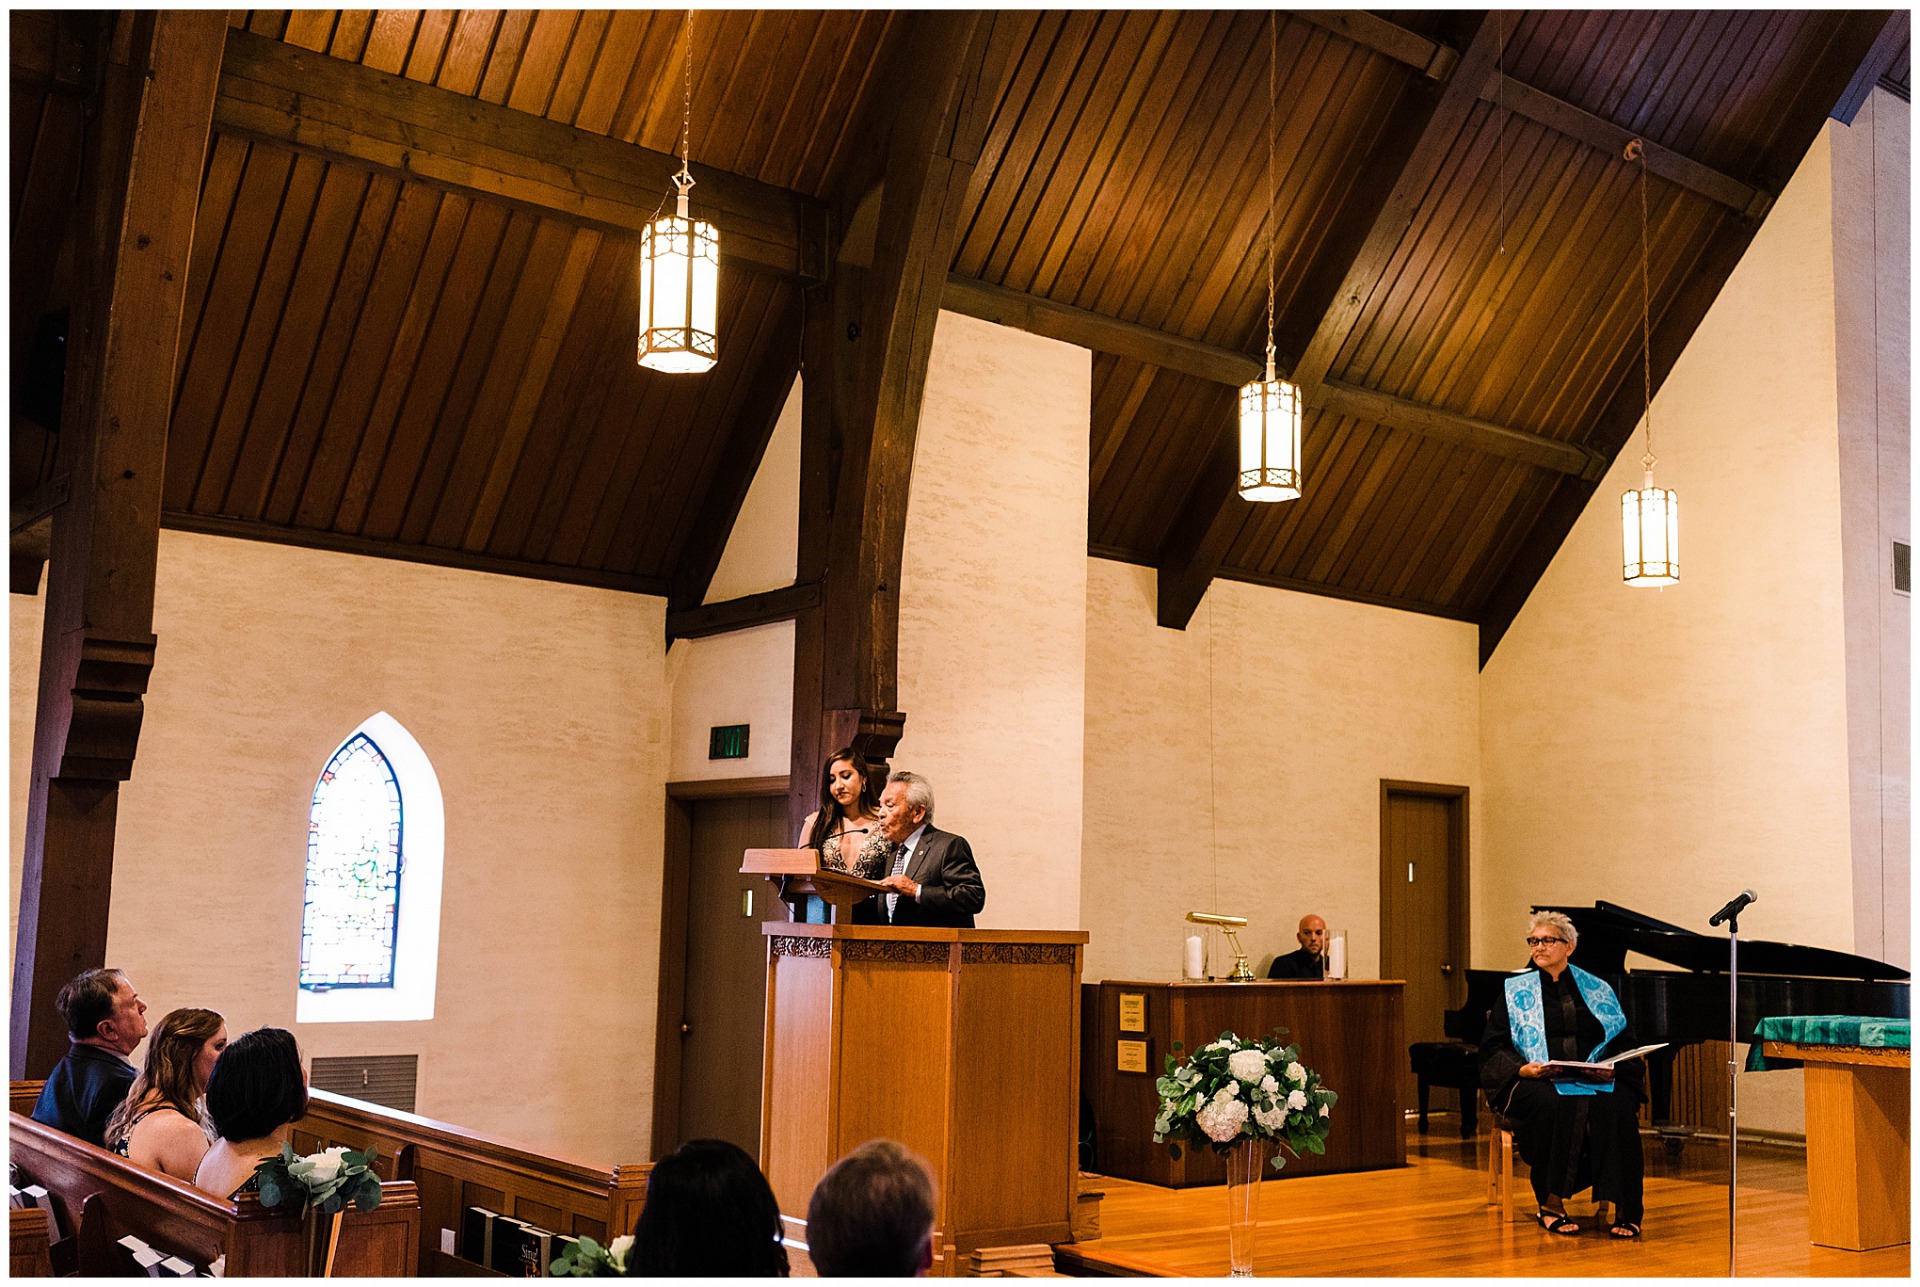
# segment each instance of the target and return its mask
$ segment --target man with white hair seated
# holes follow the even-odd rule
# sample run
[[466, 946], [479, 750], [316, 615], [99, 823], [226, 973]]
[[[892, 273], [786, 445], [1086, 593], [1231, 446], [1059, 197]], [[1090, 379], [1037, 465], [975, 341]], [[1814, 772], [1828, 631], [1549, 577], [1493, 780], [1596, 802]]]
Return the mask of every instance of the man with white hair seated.
[[1596, 1063], [1609, 1053], [1633, 1049], [1626, 1019], [1613, 990], [1603, 980], [1569, 963], [1579, 934], [1566, 914], [1549, 911], [1532, 914], [1527, 938], [1532, 964], [1509, 977], [1493, 1008], [1482, 1044], [1481, 1080], [1495, 1109], [1513, 1122], [1515, 1142], [1530, 1169], [1542, 1229], [1567, 1237], [1582, 1231], [1566, 1213], [1565, 1198], [1591, 1187], [1594, 1201], [1615, 1204], [1609, 1234], [1618, 1239], [1639, 1238], [1643, 1219], [1643, 1158], [1636, 1116], [1646, 1097], [1643, 1060], [1629, 1060], [1612, 1070], [1575, 1080], [1555, 1076], [1545, 1066], [1551, 1059]]
[[853, 922], [971, 929], [985, 902], [984, 883], [966, 839], [933, 827], [933, 794], [926, 778], [908, 771], [893, 772], [880, 799], [880, 834], [889, 845], [889, 873], [882, 881], [889, 891], [855, 906]]

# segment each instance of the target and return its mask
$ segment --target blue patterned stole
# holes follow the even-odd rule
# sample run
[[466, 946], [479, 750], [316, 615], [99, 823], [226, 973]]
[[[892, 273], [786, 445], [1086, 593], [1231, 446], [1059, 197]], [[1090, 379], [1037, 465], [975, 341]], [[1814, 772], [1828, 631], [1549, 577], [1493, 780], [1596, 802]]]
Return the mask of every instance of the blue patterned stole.
[[[1515, 1045], [1528, 1063], [1546, 1063], [1551, 1058], [1546, 1041], [1539, 971], [1531, 966], [1505, 980], [1505, 990], [1509, 1011], [1511, 1035]], [[1586, 1062], [1593, 1062], [1611, 1041], [1625, 1029], [1626, 1019], [1611, 988], [1601, 979], [1569, 963], [1568, 967], [1584, 1003], [1602, 1025], [1604, 1038], [1586, 1057]], [[1613, 1083], [1584, 1084], [1556, 1081], [1551, 1083], [1560, 1095], [1587, 1095], [1612, 1092]]]

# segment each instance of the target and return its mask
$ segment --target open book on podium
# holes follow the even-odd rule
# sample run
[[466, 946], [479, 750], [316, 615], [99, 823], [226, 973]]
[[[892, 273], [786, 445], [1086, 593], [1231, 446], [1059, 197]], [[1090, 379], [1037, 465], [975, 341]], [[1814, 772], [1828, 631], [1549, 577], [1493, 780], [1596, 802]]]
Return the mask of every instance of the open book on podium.
[[778, 882], [781, 900], [789, 906], [792, 920], [805, 920], [804, 907], [807, 896], [818, 896], [832, 908], [832, 918], [835, 923], [844, 923], [855, 904], [887, 888], [880, 883], [821, 866], [820, 851], [810, 848], [788, 849], [746, 849], [740, 873], [744, 875], [761, 875]]

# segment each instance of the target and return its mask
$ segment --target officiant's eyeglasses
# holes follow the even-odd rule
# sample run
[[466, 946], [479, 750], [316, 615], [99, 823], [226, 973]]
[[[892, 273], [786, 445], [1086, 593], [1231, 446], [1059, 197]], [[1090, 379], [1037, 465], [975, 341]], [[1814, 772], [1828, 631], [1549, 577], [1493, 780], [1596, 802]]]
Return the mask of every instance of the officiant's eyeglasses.
[[1530, 937], [1525, 940], [1529, 947], [1537, 947], [1555, 943], [1567, 942], [1564, 938], [1556, 937]]

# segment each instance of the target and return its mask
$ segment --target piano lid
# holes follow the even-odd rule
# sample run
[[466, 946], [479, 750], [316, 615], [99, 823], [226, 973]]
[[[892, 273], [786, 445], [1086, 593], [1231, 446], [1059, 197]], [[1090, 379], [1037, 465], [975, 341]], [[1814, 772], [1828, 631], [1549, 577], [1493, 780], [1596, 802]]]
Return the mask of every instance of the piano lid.
[[[1592, 907], [1536, 905], [1534, 911], [1559, 911], [1571, 918], [1581, 937], [1574, 958], [1586, 970], [1603, 975], [1623, 973], [1625, 954], [1630, 950], [1685, 970], [1727, 973], [1730, 951], [1728, 937], [1694, 932], [1606, 901], [1597, 901]], [[1871, 980], [1908, 980], [1909, 972], [1885, 962], [1840, 951], [1741, 937], [1739, 957], [1740, 974]]]

